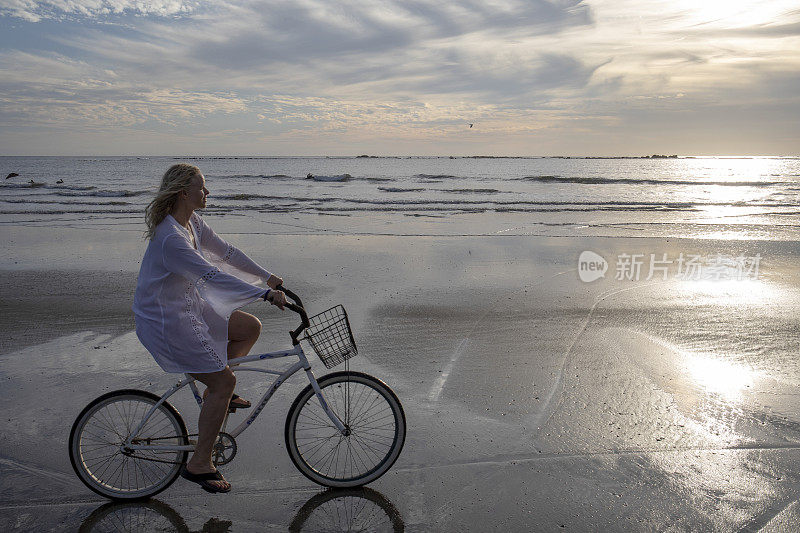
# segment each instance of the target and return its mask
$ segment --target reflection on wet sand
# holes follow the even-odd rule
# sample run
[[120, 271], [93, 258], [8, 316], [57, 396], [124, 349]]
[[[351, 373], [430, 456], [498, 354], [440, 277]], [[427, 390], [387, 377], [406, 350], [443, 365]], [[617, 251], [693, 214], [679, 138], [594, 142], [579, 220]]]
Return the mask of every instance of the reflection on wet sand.
[[[288, 526], [288, 530], [294, 532], [337, 531], [402, 532], [405, 528], [402, 518], [393, 504], [381, 493], [372, 489], [362, 487], [351, 489], [328, 489], [314, 495], [299, 509]], [[194, 533], [179, 513], [169, 505], [156, 499], [150, 499], [142, 502], [113, 502], [107, 503], [94, 510], [84, 521], [79, 529], [80, 533], [121, 532], [129, 533], [158, 531], [163, 532]], [[229, 533], [233, 522], [211, 517], [197, 533]]]
[[329, 489], [314, 495], [298, 512], [288, 528], [291, 532], [310, 531], [360, 531], [379, 532], [386, 531], [401, 532], [405, 530], [402, 518], [394, 505], [379, 492], [366, 487], [350, 489]]
[[[190, 533], [190, 529], [179, 513], [166, 503], [153, 499], [144, 501], [124, 502], [109, 502], [94, 510], [81, 525], [79, 533], [123, 532], [128, 533], [157, 531], [162, 532], [169, 532]], [[211, 518], [203, 526], [200, 532], [205, 533], [228, 533], [233, 522]]]

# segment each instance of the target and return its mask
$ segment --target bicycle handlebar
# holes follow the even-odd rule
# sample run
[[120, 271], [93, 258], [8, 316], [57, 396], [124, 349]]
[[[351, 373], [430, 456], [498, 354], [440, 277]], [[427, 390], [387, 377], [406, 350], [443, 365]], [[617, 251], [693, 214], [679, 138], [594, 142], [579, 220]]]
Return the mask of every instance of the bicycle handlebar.
[[284, 292], [284, 294], [293, 300], [298, 307], [302, 308], [303, 306], [301, 299], [294, 292], [286, 288], [282, 284], [278, 286], [275, 289]]
[[285, 307], [299, 314], [301, 318], [302, 322], [300, 326], [294, 330], [289, 332], [292, 342], [295, 347], [299, 342], [297, 339], [300, 334], [305, 328], [310, 327], [310, 325], [308, 317], [301, 300], [295, 293], [287, 289], [282, 285], [276, 286], [276, 289], [281, 291], [295, 303], [287, 302]]

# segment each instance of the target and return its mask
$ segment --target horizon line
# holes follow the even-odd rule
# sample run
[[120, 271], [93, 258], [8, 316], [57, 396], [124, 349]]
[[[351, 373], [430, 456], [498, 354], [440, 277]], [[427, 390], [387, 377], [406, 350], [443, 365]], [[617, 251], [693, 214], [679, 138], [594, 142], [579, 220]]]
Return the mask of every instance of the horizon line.
[[355, 155], [257, 155], [241, 154], [183, 155], [169, 154], [158, 155], [150, 154], [75, 154], [70, 155], [58, 154], [1, 154], [1, 158], [20, 157], [39, 157], [48, 158], [63, 157], [112, 158], [137, 158], [141, 159], [156, 158], [195, 159], [291, 159], [314, 158], [347, 159], [702, 159], [706, 158], [729, 159], [787, 159], [800, 158], [800, 154], [794, 155], [772, 155], [696, 154], [681, 155], [677, 154], [623, 155], [483, 155], [479, 154], [471, 155], [417, 155], [413, 154], [393, 155], [369, 155], [365, 154]]

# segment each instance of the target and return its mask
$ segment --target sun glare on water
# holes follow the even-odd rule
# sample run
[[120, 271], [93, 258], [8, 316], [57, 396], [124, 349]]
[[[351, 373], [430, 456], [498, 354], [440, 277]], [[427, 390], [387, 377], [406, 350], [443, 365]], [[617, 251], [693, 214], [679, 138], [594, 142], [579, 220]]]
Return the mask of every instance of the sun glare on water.
[[721, 360], [710, 356], [687, 354], [686, 359], [689, 374], [696, 384], [709, 393], [718, 395], [729, 401], [734, 401], [739, 399], [744, 391], [753, 386], [754, 378], [754, 372], [749, 367]]
[[694, 226], [687, 230], [691, 236], [724, 240], [740, 240], [758, 237], [769, 232], [781, 208], [773, 205], [782, 200], [773, 196], [776, 192], [774, 185], [784, 179], [782, 175], [787, 172], [785, 162], [770, 158], [753, 157], [749, 158], [702, 158], [681, 160], [676, 170], [695, 183], [690, 187], [680, 186], [672, 188], [670, 201], [691, 203], [695, 206], [693, 211], [686, 212], [686, 221]]

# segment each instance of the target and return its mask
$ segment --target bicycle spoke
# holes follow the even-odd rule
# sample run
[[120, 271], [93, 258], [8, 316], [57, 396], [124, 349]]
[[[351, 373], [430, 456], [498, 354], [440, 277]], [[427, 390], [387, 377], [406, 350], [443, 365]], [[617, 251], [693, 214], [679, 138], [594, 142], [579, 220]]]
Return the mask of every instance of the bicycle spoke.
[[125, 439], [119, 431], [110, 414], [104, 411], [99, 411], [99, 416], [94, 419], [99, 423], [104, 422], [109, 431], [115, 434], [121, 441]]
[[[304, 412], [301, 416], [310, 420], [314, 421], [319, 422], [320, 427], [329, 426], [333, 423], [331, 421], [324, 412], [321, 413], [325, 415], [324, 418], [320, 416], [315, 413], [306, 413]], [[310, 416], [313, 414], [315, 416]]]
[[[353, 425], [355, 425], [368, 416], [373, 416], [386, 408], [379, 402], [381, 398], [376, 397], [373, 401], [371, 405], [360, 413], [359, 413], [358, 417], [353, 419]], [[391, 415], [391, 412], [388, 413]]]
[[[350, 405], [347, 407], [352, 411], [353, 411], [352, 405], [354, 404], [358, 406], [362, 404], [362, 400], [364, 396], [368, 394], [372, 391], [367, 388], [362, 388], [359, 392], [359, 396], [355, 400], [351, 400]], [[354, 420], [356, 420], [359, 415], [360, 417], [360, 411], [364, 409], [362, 407], [358, 412], [350, 412], [350, 423], [352, 424]], [[378, 398], [374, 399], [377, 400]]]
[[329, 444], [331, 440], [338, 438], [340, 435], [337, 433], [325, 438], [319, 438], [316, 446], [313, 446], [307, 449], [308, 459], [312, 460], [317, 453], [324, 448], [326, 444]]

